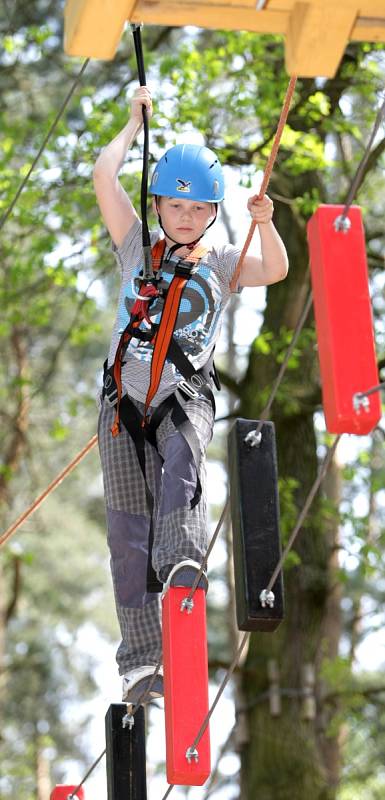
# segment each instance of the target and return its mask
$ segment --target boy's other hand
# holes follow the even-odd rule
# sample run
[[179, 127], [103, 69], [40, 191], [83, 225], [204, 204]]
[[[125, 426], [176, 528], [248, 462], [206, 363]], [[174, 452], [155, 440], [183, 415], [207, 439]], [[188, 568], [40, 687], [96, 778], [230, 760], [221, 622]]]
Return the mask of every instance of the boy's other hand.
[[142, 106], [146, 106], [148, 117], [151, 118], [153, 111], [152, 104], [152, 100], [150, 91], [147, 86], [141, 86], [135, 90], [135, 92], [131, 100], [131, 118], [137, 120], [141, 124], [143, 120]]
[[258, 224], [265, 224], [271, 221], [272, 219], [274, 208], [272, 200], [265, 194], [259, 201], [257, 195], [256, 195], [248, 199], [247, 207], [253, 220]]

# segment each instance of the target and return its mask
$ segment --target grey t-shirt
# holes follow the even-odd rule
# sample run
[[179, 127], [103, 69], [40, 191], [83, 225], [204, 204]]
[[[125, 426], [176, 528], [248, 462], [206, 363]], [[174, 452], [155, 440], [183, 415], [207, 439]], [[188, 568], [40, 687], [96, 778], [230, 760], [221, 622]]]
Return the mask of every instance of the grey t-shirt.
[[[240, 256], [240, 250], [231, 245], [225, 244], [218, 247], [211, 247], [188, 282], [184, 290], [174, 332], [179, 344], [195, 368], [199, 369], [206, 363], [219, 336], [223, 315], [230, 296], [230, 282]], [[139, 218], [134, 223], [120, 247], [112, 246], [121, 274], [121, 282], [116, 319], [114, 324], [108, 359], [109, 366], [113, 363], [121, 332], [128, 323], [132, 307], [136, 299], [134, 281], [139, 275], [143, 263], [142, 244], [142, 227]], [[153, 348], [151, 344], [133, 338], [128, 346], [122, 369], [122, 388], [133, 398], [144, 403], [150, 382], [150, 370]], [[182, 377], [171, 362], [166, 360], [158, 391], [151, 405], [156, 406], [175, 390]], [[175, 260], [171, 260], [162, 265], [162, 280], [169, 284], [174, 274]], [[159, 323], [163, 302], [160, 298], [150, 307], [150, 318], [153, 323]], [[152, 246], [159, 238], [159, 232], [151, 232]], [[144, 321], [140, 327], [148, 328]]]

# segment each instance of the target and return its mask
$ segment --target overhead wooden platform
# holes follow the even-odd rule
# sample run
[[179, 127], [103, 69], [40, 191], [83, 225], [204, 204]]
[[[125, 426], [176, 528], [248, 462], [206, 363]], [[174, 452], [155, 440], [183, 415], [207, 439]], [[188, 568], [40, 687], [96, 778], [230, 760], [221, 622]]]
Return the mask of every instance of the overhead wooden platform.
[[170, 26], [182, 26], [189, 25], [204, 28], [253, 31], [258, 34], [282, 34], [285, 38], [285, 50], [286, 66], [288, 74], [304, 77], [326, 76], [331, 78], [336, 71], [349, 41], [385, 42], [385, 0], [306, 0], [299, 2], [292, 0], [67, 0], [65, 8], [65, 52], [71, 55], [102, 59], [112, 59], [118, 47], [126, 22]]

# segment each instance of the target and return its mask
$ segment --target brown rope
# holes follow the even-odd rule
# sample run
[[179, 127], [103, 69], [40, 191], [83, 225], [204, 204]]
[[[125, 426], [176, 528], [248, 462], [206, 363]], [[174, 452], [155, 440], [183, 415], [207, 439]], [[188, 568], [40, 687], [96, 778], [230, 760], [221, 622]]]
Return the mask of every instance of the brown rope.
[[[262, 199], [268, 186], [278, 151], [284, 127], [286, 123], [290, 108], [291, 102], [296, 85], [297, 77], [293, 76], [290, 80], [287, 90], [272, 148], [265, 170], [261, 187], [256, 199]], [[249, 231], [244, 245], [234, 274], [230, 286], [231, 291], [235, 291], [238, 284], [239, 277], [243, 263], [252, 239], [257, 223], [253, 220], [250, 225]]]
[[35, 500], [3, 534], [0, 538], [0, 547], [2, 547], [5, 543], [18, 529], [37, 509], [54, 489], [66, 478], [85, 456], [96, 444], [98, 440], [98, 436], [94, 435], [85, 446], [77, 455], [62, 471]]

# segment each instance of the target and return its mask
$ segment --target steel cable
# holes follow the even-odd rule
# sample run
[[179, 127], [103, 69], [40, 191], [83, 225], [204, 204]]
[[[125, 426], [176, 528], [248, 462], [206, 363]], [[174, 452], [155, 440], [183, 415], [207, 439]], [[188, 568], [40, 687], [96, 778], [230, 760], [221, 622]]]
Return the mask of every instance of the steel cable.
[[19, 187], [10, 205], [7, 210], [0, 219], [0, 231], [9, 217], [19, 197], [30, 177], [49, 140], [65, 110], [74, 91], [81, 79], [90, 59], [86, 59], [83, 64], [69, 92], [63, 102], [52, 124], [49, 129], [35, 158], [25, 177]]

